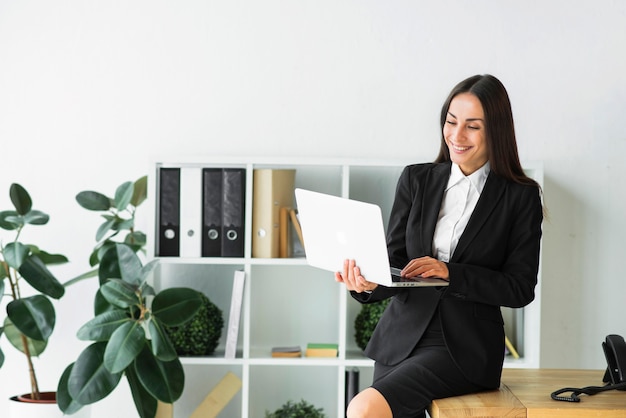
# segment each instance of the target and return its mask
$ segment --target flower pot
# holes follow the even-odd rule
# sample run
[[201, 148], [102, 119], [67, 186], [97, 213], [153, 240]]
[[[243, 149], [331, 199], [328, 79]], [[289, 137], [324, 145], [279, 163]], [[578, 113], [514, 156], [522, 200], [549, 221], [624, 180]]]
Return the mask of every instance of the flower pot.
[[[10, 397], [9, 408], [9, 418], [68, 418], [68, 416], [64, 416], [63, 412], [59, 409], [56, 403], [56, 392], [41, 392], [41, 400], [33, 400], [29, 394]], [[87, 405], [70, 417], [75, 418], [90, 418], [90, 409]]]

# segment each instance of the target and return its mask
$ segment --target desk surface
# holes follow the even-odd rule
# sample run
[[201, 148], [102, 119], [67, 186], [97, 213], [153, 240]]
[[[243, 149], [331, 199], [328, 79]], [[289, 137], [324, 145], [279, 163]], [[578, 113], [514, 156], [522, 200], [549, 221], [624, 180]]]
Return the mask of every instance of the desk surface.
[[552, 392], [565, 387], [581, 388], [587, 386], [603, 386], [602, 378], [605, 372], [601, 370], [528, 369], [503, 369], [502, 384], [500, 390], [437, 400], [433, 401], [429, 413], [432, 418], [465, 417], [504, 417], [551, 418], [555, 417], [582, 418], [596, 417], [609, 418], [626, 417], [626, 391], [612, 391], [602, 392], [592, 396], [580, 395], [581, 402], [575, 403], [555, 401], [549, 397]]

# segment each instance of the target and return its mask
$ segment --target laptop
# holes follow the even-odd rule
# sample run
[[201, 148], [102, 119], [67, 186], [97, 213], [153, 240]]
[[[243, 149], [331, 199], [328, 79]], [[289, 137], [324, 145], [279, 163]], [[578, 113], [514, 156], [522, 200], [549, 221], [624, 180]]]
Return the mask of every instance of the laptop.
[[389, 287], [447, 286], [448, 281], [437, 278], [404, 278], [400, 276], [401, 269], [390, 266], [388, 257], [382, 211], [378, 205], [303, 189], [297, 187], [295, 194], [307, 262], [311, 266], [334, 272], [342, 271], [344, 259], [354, 259], [361, 270], [362, 275], [369, 281]]

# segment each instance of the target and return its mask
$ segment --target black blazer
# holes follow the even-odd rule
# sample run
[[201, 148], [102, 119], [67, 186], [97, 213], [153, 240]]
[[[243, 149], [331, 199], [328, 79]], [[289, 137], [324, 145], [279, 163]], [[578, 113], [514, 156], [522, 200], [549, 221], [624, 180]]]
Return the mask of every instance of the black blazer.
[[[407, 358], [423, 334], [437, 308], [445, 341], [453, 359], [470, 381], [488, 388], [499, 387], [504, 355], [504, 340], [503, 319], [499, 306], [522, 307], [534, 300], [534, 291], [537, 281], [543, 214], [539, 188], [510, 182], [491, 172], [474, 211], [448, 264], [450, 283], [448, 287], [428, 288], [389, 288], [380, 286], [370, 294], [351, 292], [354, 298], [366, 304], [394, 296], [380, 320], [365, 350], [366, 355], [386, 365], [394, 365]], [[423, 256], [432, 256], [432, 242], [443, 195], [451, 170], [451, 163], [410, 165], [405, 168], [398, 182], [395, 200], [390, 217], [387, 238], [389, 256], [392, 266], [403, 267], [411, 259]]]

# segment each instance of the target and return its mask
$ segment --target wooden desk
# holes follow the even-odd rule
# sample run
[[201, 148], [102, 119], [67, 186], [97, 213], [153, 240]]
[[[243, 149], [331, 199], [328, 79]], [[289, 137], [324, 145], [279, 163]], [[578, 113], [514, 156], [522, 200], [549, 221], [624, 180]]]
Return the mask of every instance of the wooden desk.
[[502, 384], [499, 390], [436, 400], [431, 405], [428, 412], [432, 418], [479, 417], [552, 418], [556, 417], [571, 418], [622, 418], [626, 417], [626, 391], [612, 391], [602, 392], [592, 396], [580, 395], [581, 402], [575, 403], [555, 401], [549, 397], [552, 392], [565, 387], [581, 388], [587, 386], [602, 386], [603, 370], [526, 369], [503, 369]]

